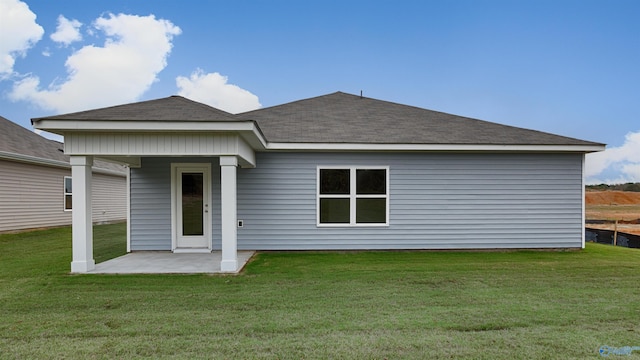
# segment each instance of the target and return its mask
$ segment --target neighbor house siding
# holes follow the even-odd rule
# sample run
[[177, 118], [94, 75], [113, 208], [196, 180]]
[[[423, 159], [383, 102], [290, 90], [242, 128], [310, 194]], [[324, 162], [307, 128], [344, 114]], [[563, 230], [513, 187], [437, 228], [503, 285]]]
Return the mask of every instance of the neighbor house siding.
[[126, 177], [120, 176], [115, 176], [98, 173], [93, 173], [92, 184], [92, 218], [93, 222], [98, 224], [126, 220]]
[[[582, 154], [404, 153], [258, 153], [256, 169], [240, 169], [238, 173], [238, 219], [243, 221], [244, 227], [238, 230], [238, 248], [243, 249], [412, 249], [535, 248], [582, 247]], [[390, 166], [390, 218], [388, 227], [357, 227], [319, 228], [316, 224], [316, 182], [317, 166]]]
[[24, 163], [0, 160], [0, 231], [8, 231], [35, 228], [59, 226], [71, 224], [71, 212], [64, 210], [63, 182], [65, 176], [71, 176], [70, 169], [41, 166]]
[[[63, 185], [65, 176], [71, 176], [71, 169], [37, 165], [26, 163], [0, 160], [0, 232], [37, 228], [71, 225], [71, 211], [64, 211], [64, 194]], [[94, 173], [93, 180], [93, 221], [99, 223], [126, 220], [126, 178]]]
[[130, 215], [131, 241], [131, 251], [148, 250], [172, 250], [171, 217], [171, 163], [211, 163], [212, 195], [211, 207], [213, 247], [218, 250], [221, 246], [220, 221], [220, 174], [218, 158], [202, 157], [192, 158], [175, 157], [171, 158], [159, 157], [157, 158], [142, 158], [141, 168], [132, 168], [130, 178], [130, 193], [131, 211]]

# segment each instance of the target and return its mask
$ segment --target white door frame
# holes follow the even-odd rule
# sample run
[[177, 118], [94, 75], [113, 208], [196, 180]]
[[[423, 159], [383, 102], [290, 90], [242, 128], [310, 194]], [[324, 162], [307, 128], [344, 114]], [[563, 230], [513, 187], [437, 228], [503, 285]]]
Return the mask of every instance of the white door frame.
[[[211, 163], [171, 163], [171, 210], [172, 252], [211, 252], [212, 248], [212, 214], [211, 210], [212, 206], [211, 173]], [[203, 205], [204, 209], [203, 238], [206, 239], [206, 245], [201, 247], [179, 247], [180, 237], [180, 233], [182, 226], [180, 222], [181, 199], [181, 179], [180, 175], [184, 172], [202, 172], [204, 184], [203, 189]]]

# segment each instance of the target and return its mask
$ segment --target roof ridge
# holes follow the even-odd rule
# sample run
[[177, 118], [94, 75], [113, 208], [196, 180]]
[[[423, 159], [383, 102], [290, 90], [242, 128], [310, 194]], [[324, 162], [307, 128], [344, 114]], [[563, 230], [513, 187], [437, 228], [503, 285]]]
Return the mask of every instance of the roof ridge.
[[235, 115], [237, 116], [247, 114], [254, 112], [258, 112], [264, 110], [276, 108], [284, 106], [287, 106], [305, 101], [316, 99], [333, 95], [340, 94], [344, 94], [346, 95], [357, 96], [339, 91], [334, 92], [322, 95], [315, 96], [307, 98], [295, 100], [293, 101], [275, 105], [270, 106], [252, 110], [236, 114]]

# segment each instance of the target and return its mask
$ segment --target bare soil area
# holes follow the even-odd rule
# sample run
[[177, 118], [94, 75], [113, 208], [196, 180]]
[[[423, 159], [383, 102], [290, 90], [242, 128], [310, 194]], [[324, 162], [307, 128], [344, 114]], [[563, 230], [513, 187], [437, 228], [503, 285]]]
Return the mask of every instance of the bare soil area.
[[588, 205], [640, 205], [640, 192], [612, 191], [587, 191], [585, 195], [586, 203]]
[[589, 227], [603, 229], [614, 230], [615, 226], [615, 220], [618, 220], [617, 230], [623, 232], [640, 235], [640, 224], [630, 224], [626, 223], [640, 219], [640, 193], [636, 192], [610, 191], [587, 191], [585, 194], [586, 208], [586, 220], [607, 220], [611, 222], [610, 224], [589, 224]]

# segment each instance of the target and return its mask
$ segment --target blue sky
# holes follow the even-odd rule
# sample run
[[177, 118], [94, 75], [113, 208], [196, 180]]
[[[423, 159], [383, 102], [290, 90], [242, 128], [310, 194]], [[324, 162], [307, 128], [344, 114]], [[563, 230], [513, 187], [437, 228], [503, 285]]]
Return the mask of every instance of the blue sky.
[[608, 144], [608, 151], [587, 156], [588, 183], [640, 181], [640, 1], [624, 0], [485, 1], [481, 0], [413, 1], [119, 1], [98, 1], [0, 0], [0, 115], [30, 129], [30, 118], [169, 96], [179, 94], [231, 112], [239, 112], [340, 91], [386, 100], [515, 126], [529, 128]]

